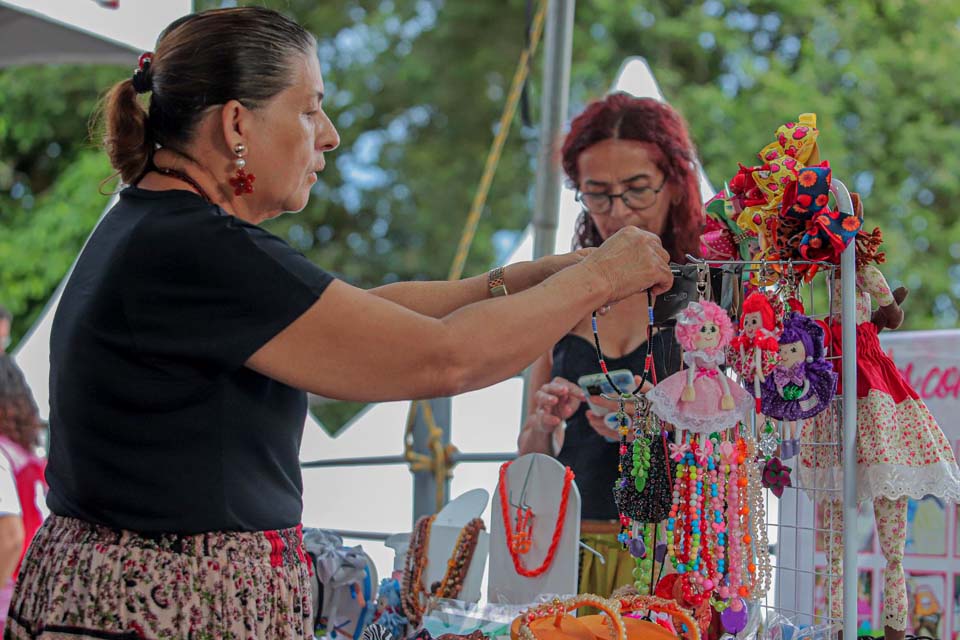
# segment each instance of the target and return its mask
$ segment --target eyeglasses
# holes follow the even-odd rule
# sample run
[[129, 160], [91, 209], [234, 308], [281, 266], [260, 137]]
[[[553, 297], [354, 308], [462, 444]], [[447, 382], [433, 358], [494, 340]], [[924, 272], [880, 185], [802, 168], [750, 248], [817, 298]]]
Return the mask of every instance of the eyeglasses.
[[585, 193], [577, 190], [576, 199], [588, 213], [596, 215], [604, 215], [611, 212], [614, 198], [619, 198], [630, 209], [635, 211], [649, 208], [655, 204], [659, 193], [663, 190], [667, 181], [665, 177], [659, 188], [645, 187], [630, 188], [618, 194], [598, 193]]

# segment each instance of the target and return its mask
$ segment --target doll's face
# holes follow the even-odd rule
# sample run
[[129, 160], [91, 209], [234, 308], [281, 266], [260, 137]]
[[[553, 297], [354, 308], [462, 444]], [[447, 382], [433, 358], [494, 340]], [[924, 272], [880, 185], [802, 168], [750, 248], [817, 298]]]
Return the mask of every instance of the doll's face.
[[718, 325], [711, 321], [707, 321], [700, 329], [697, 339], [697, 345], [698, 349], [715, 348], [719, 346], [720, 340], [720, 331]]
[[759, 312], [754, 312], [743, 315], [743, 330], [746, 335], [751, 338], [754, 338], [758, 330], [762, 325], [762, 314]]
[[802, 342], [798, 341], [779, 345], [779, 351], [780, 361], [781, 365], [787, 368], [791, 368], [798, 363], [804, 361], [806, 357], [805, 349]]

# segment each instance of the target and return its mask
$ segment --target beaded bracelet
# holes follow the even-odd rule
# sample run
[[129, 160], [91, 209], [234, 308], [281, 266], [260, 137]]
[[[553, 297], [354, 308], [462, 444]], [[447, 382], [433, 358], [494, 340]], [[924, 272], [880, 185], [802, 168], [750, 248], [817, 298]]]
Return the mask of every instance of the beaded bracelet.
[[701, 636], [699, 628], [690, 611], [679, 606], [675, 601], [648, 595], [636, 595], [620, 599], [621, 607], [621, 613], [625, 614], [638, 611], [654, 611], [670, 615], [674, 623], [675, 628], [680, 628], [679, 635], [687, 640], [700, 640]]
[[626, 632], [620, 612], [621, 605], [619, 601], [604, 598], [590, 594], [583, 594], [564, 601], [556, 599], [550, 603], [545, 603], [524, 612], [519, 617], [520, 621], [518, 636], [520, 640], [537, 640], [530, 626], [535, 620], [555, 617], [555, 626], [559, 627], [561, 620], [566, 613], [582, 607], [592, 607], [607, 615], [611, 622], [614, 640], [626, 640]]

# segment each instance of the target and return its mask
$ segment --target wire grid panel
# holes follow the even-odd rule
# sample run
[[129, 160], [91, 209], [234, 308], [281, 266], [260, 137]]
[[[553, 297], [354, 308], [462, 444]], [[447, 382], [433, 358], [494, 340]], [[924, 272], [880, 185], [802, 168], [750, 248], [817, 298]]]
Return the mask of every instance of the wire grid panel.
[[[831, 635], [842, 628], [844, 623], [842, 600], [847, 581], [857, 581], [855, 566], [845, 581], [843, 575], [844, 557], [843, 464], [843, 400], [838, 393], [825, 412], [797, 427], [802, 442], [798, 456], [784, 462], [792, 468], [791, 484], [778, 500], [768, 489], [765, 493], [766, 522], [773, 572], [771, 588], [760, 606], [767, 627], [786, 624], [799, 628], [819, 627], [815, 636]], [[758, 275], [765, 281], [778, 270], [780, 275], [777, 283], [763, 289], [779, 289], [803, 302], [805, 315], [818, 320], [840, 319], [841, 305], [834, 295], [839, 292], [841, 266], [803, 261], [781, 262], [709, 261], [710, 267], [721, 267], [724, 273], [746, 281], [746, 276]], [[796, 276], [795, 267], [815, 265], [818, 270], [816, 277], [804, 285]], [[826, 358], [832, 362], [840, 358], [840, 346], [829, 338]], [[759, 439], [760, 427], [754, 418], [751, 425], [753, 435]], [[729, 279], [725, 279], [720, 298], [725, 299]], [[687, 256], [691, 262], [706, 265], [706, 261]], [[746, 286], [740, 290], [739, 301], [746, 297]], [[810, 467], [801, 473], [801, 459]], [[708, 288], [710, 296], [716, 300], [718, 293]], [[780, 423], [780, 434], [786, 433], [786, 425]], [[843, 306], [853, 306], [852, 295]]]
[[[769, 490], [765, 491], [767, 525], [774, 575], [771, 589], [762, 605], [768, 624], [776, 618], [785, 618], [795, 627], [825, 626], [836, 630], [842, 627], [841, 591], [843, 553], [842, 478], [842, 398], [838, 394], [824, 413], [798, 426], [801, 442], [799, 455], [783, 463], [792, 467], [791, 484], [778, 500]], [[831, 312], [840, 313], [833, 296], [835, 282], [839, 284], [839, 268], [831, 266], [821, 268], [821, 274], [798, 291], [804, 303], [806, 315], [826, 321]], [[840, 357], [838, 349], [831, 349], [826, 356], [832, 362]], [[801, 472], [801, 460], [813, 467]], [[786, 425], [780, 424], [781, 433], [786, 433]]]
[[[842, 623], [840, 583], [842, 579], [843, 543], [853, 543], [854, 535], [848, 540], [844, 535], [842, 513], [839, 508], [842, 502], [842, 488], [838, 486], [825, 486], [809, 474], [801, 473], [798, 459], [785, 462], [793, 468], [792, 477], [793, 486], [786, 489], [779, 500], [766, 490], [768, 527], [774, 573], [773, 587], [765, 603], [768, 615], [775, 612], [788, 619], [797, 627], [823, 625], [839, 627]], [[813, 438], [805, 429], [801, 444], [801, 456], [819, 461], [835, 461], [838, 468], [842, 459], [842, 399], [836, 398], [828, 410], [815, 419], [819, 425]]]

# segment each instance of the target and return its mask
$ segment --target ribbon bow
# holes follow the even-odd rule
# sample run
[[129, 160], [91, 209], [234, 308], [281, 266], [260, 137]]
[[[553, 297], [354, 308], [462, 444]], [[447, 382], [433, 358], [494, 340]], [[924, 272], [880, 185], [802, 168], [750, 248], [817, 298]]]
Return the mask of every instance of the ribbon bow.
[[716, 379], [719, 374], [718, 369], [714, 368], [704, 368], [702, 367], [697, 369], [695, 376], [696, 380], [697, 379], [704, 377]]
[[771, 490], [777, 498], [781, 497], [786, 487], [792, 486], [790, 474], [792, 469], [784, 465], [779, 458], [774, 457], [766, 462], [762, 474], [762, 486]]
[[789, 368], [779, 366], [773, 371], [774, 381], [780, 387], [784, 387], [791, 383], [802, 387], [806, 380], [805, 363], [801, 362]]
[[[804, 260], [837, 263], [842, 252], [854, 239], [861, 227], [861, 221], [856, 215], [828, 207], [830, 186], [832, 178], [831, 170], [827, 161], [818, 166], [806, 167], [799, 172], [797, 181], [788, 189], [783, 198], [780, 217], [776, 231], [776, 244], [785, 259], [798, 257]], [[816, 269], [808, 269], [805, 278], [811, 278]]]
[[671, 459], [677, 462], [681, 461], [687, 453], [691, 451], [690, 444], [685, 442], [680, 444], [672, 443], [669, 445], [670, 455]]
[[791, 186], [796, 183], [798, 172], [811, 162], [819, 158], [816, 143], [819, 133], [816, 127], [816, 114], [801, 114], [797, 122], [790, 122], [779, 127], [775, 135], [775, 141], [763, 148], [758, 155], [763, 164], [752, 167], [741, 167], [734, 181], [743, 194], [741, 201], [742, 209], [736, 223], [742, 228], [756, 234], [760, 239], [760, 248], [762, 252], [773, 246], [776, 236], [776, 218], [785, 194]]
[[708, 439], [706, 439], [701, 442], [694, 452], [695, 459], [700, 466], [706, 466], [709, 459], [713, 455], [714, 447], [712, 441]]

